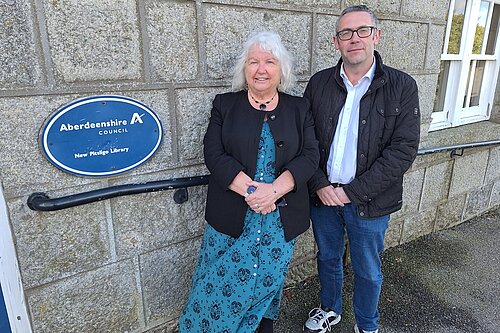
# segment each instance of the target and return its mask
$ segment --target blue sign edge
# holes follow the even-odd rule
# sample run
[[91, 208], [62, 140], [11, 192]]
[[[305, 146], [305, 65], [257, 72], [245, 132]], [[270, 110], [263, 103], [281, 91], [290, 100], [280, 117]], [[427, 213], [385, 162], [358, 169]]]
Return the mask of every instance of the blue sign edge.
[[[46, 121], [40, 132], [39, 141], [42, 148], [42, 152], [49, 162], [61, 170], [75, 175], [87, 177], [103, 177], [112, 176], [124, 173], [136, 168], [143, 164], [153, 157], [163, 142], [163, 126], [160, 119], [152, 109], [143, 103], [135, 99], [126, 96], [116, 95], [95, 95], [76, 99], [54, 111]], [[47, 129], [60, 117], [69, 111], [83, 103], [84, 104], [96, 101], [109, 101], [109, 100], [126, 102], [132, 104], [136, 104], [141, 108], [148, 112], [157, 123], [159, 130], [159, 139], [155, 146], [147, 156], [138, 162], [128, 167], [116, 170], [103, 172], [84, 172], [66, 166], [54, 158], [53, 160], [51, 157], [50, 151], [47, 147], [48, 145], [46, 141], [48, 132]]]

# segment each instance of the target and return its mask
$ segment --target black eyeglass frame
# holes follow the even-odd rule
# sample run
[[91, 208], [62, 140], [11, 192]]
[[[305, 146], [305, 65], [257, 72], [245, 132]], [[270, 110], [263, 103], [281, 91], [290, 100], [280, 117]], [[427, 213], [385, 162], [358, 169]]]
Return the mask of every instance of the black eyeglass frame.
[[[348, 29], [343, 30], [336, 32], [336, 35], [339, 40], [343, 41], [347, 41], [352, 39], [354, 35], [355, 32], [359, 38], [366, 38], [370, 37], [373, 33], [374, 29], [376, 31], [378, 28], [374, 26], [363, 26], [354, 30]], [[358, 31], [363, 29], [367, 29], [368, 28], [370, 29], [370, 33], [366, 36], [363, 36], [363, 37], [359, 35]], [[340, 35], [341, 33], [345, 33], [343, 32], [350, 32], [351, 34], [349, 38], [341, 38]]]

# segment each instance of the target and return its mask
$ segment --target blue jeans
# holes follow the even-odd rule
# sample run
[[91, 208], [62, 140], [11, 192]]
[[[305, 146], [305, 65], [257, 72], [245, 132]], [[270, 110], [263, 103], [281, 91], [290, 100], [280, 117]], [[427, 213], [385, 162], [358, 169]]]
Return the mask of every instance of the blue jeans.
[[321, 287], [320, 296], [321, 304], [332, 309], [338, 314], [342, 314], [343, 259], [345, 232], [349, 240], [351, 262], [354, 275], [354, 286], [353, 305], [356, 322], [359, 328], [366, 330], [378, 330], [378, 304], [382, 283], [382, 276], [380, 255], [384, 248], [384, 237], [389, 221], [389, 215], [376, 218], [362, 218], [357, 215], [355, 203], [343, 206], [323, 206], [317, 207], [311, 206], [311, 218], [315, 239], [318, 246], [317, 262]]

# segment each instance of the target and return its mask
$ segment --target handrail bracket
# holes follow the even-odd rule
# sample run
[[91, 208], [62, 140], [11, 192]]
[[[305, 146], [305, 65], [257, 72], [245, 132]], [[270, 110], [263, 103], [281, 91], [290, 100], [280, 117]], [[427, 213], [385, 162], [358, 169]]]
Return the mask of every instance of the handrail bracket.
[[[463, 156], [464, 152], [464, 148], [463, 147], [461, 148], [456, 148], [451, 150], [450, 154], [450, 158], [452, 158], [456, 156], [461, 156], [459, 157]], [[457, 151], [458, 150], [461, 152], [457, 153]]]

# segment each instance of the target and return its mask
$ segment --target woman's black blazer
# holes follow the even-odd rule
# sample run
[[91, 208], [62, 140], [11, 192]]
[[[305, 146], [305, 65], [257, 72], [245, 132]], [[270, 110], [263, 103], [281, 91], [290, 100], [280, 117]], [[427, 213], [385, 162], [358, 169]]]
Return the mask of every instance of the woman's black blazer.
[[246, 90], [241, 92], [220, 94], [215, 97], [207, 131], [204, 138], [204, 153], [205, 163], [211, 174], [209, 182], [205, 214], [206, 221], [218, 231], [236, 238], [240, 236], [243, 230], [245, 216], [248, 206], [242, 196], [228, 189], [230, 184], [239, 172], [243, 171], [253, 179], [255, 175], [258, 148], [262, 126], [266, 114], [275, 143], [276, 159], [275, 164], [277, 176], [288, 169], [294, 177], [295, 189], [284, 196], [288, 205], [279, 208], [286, 240], [290, 241], [308, 229], [309, 225], [309, 200], [307, 182], [317, 169], [319, 161], [318, 143], [315, 137], [313, 120], [307, 100], [280, 92], [278, 105], [275, 110], [266, 112], [254, 109], [249, 103]]

